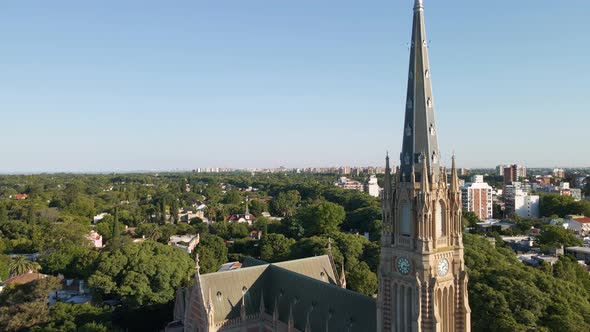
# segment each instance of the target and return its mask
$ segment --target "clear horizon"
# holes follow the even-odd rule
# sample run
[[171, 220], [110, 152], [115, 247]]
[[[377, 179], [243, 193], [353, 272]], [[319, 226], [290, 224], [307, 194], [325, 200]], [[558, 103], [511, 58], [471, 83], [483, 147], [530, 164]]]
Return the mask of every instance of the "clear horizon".
[[[413, 0], [356, 2], [329, 0], [280, 3], [266, 1], [197, 3], [179, 0], [174, 7], [157, 1], [137, 1], [88, 3], [56, 0], [6, 3], [0, 14], [0, 29], [5, 46], [0, 67], [0, 113], [4, 125], [0, 133], [1, 173], [78, 172], [124, 172], [136, 170], [187, 170], [203, 167], [245, 168], [316, 167], [323, 165], [383, 165], [386, 149], [396, 165], [401, 143]], [[462, 0], [442, 1], [424, 0], [433, 81], [435, 110], [443, 162], [447, 166], [454, 151], [460, 168], [488, 168], [492, 165], [517, 163], [531, 167], [590, 167], [590, 154], [585, 153], [590, 114], [586, 98], [590, 77], [586, 32], [590, 30], [590, 2], [581, 0], [557, 2], [535, 0], [482, 2]]]

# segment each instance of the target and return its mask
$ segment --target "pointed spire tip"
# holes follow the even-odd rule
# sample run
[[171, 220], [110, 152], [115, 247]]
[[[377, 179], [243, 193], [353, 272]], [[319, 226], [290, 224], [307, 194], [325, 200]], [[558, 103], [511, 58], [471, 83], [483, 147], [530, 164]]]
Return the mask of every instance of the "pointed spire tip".
[[415, 0], [414, 7], [414, 9], [423, 9], [423, 0]]

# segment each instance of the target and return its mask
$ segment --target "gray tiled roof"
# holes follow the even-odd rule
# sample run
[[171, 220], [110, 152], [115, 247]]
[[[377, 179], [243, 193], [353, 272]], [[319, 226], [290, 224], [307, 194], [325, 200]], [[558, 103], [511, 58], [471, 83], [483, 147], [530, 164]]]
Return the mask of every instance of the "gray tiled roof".
[[310, 327], [312, 331], [324, 331], [328, 321], [330, 331], [363, 331], [376, 329], [376, 304], [374, 299], [355, 292], [337, 287], [337, 278], [328, 255], [315, 257], [272, 264], [265, 264], [261, 261], [255, 260], [244, 262], [247, 267], [235, 270], [200, 275], [201, 288], [207, 302], [210, 293], [214, 308], [215, 321], [221, 321], [239, 317], [242, 299], [244, 302], [247, 315], [259, 312], [261, 296], [264, 296], [265, 311], [271, 315], [275, 309], [275, 302], [278, 306], [279, 320], [287, 323], [291, 305], [296, 329], [304, 330], [309, 312]]

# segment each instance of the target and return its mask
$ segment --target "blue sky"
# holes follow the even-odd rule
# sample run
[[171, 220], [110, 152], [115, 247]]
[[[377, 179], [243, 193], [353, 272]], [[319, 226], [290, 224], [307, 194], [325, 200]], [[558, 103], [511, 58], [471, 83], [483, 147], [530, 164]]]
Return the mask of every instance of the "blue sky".
[[[254, 167], [382, 164], [386, 149], [396, 156], [400, 150], [413, 0], [378, 0], [356, 1], [333, 0], [165, 1], [37, 1], [5, 1], [0, 11], [0, 120], [0, 172], [133, 170], [140, 169], [189, 169], [197, 167]], [[454, 150], [462, 167], [479, 167], [514, 162], [532, 166], [590, 166], [588, 143], [590, 68], [588, 34], [590, 30], [590, 2], [586, 0], [494, 0], [425, 0], [439, 138], [445, 164]]]

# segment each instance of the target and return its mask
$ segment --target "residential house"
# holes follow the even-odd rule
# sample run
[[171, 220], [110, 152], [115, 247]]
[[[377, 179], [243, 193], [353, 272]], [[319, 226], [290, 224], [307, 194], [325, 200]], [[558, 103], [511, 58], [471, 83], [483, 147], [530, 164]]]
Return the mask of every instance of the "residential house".
[[29, 283], [36, 280], [42, 279], [47, 277], [47, 275], [35, 272], [30, 271], [27, 273], [16, 276], [14, 276], [2, 282], [0, 282], [0, 291], [2, 291], [6, 286], [11, 285], [16, 285]]
[[590, 219], [589, 217], [581, 216], [568, 216], [567, 215], [566, 220], [568, 223], [568, 229], [572, 230], [574, 233], [584, 235], [590, 233]]
[[565, 249], [566, 253], [573, 255], [579, 261], [583, 261], [587, 264], [590, 264], [590, 247], [581, 247], [577, 246], [575, 247], [568, 247]]
[[103, 237], [97, 232], [93, 230], [91, 230], [85, 237], [87, 238], [86, 239], [90, 241], [94, 248], [102, 248], [103, 246]]
[[206, 219], [204, 213], [204, 209], [198, 210], [179, 209], [177, 216], [178, 220], [182, 222], [185, 222], [190, 223], [191, 219], [198, 218], [202, 220]]
[[346, 177], [340, 177], [334, 184], [334, 185], [346, 190], [354, 190], [363, 191], [364, 186], [361, 182], [350, 179]]
[[256, 221], [256, 217], [249, 213], [247, 214], [232, 214], [227, 217], [227, 221], [233, 223], [235, 222], [240, 223], [248, 223], [248, 225], [252, 225], [252, 223]]
[[199, 243], [200, 239], [200, 234], [194, 235], [175, 235], [171, 236], [168, 245], [176, 247], [185, 251], [190, 254]]
[[96, 224], [106, 217], [110, 213], [102, 212], [104, 213], [97, 214], [97, 215], [93, 217], [93, 224]]
[[242, 267], [242, 263], [238, 261], [234, 261], [236, 262], [231, 262], [223, 264], [221, 266], [218, 270], [217, 272], [229, 271], [238, 269]]

